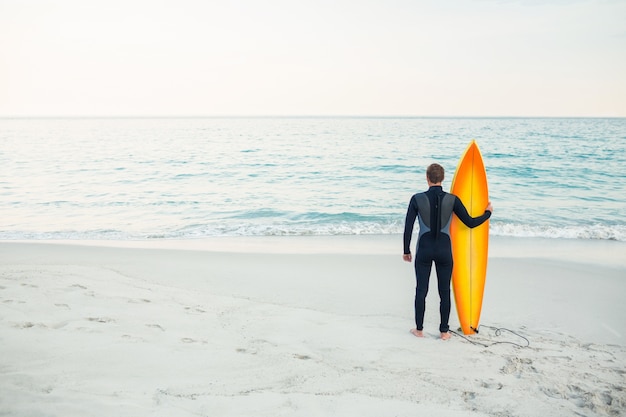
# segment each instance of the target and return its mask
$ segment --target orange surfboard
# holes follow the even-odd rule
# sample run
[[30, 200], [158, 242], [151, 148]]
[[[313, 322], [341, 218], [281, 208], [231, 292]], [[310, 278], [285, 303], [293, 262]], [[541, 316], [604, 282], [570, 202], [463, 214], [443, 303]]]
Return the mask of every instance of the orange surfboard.
[[[454, 215], [450, 226], [453, 260], [452, 284], [458, 316], [464, 334], [472, 334], [477, 332], [481, 312], [487, 269], [489, 230], [489, 220], [475, 228], [471, 229], [466, 226]], [[460, 198], [472, 217], [476, 217], [482, 215], [489, 201], [487, 177], [481, 153], [475, 141], [472, 141], [459, 161], [452, 183], [450, 192]]]

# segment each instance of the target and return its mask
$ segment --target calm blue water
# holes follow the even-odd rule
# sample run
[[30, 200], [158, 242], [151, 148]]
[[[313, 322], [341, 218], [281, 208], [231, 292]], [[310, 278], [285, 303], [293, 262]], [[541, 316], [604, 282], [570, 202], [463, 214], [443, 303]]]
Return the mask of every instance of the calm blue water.
[[626, 119], [425, 118], [239, 118], [123, 119], [0, 119], [0, 239], [96, 239], [195, 238], [230, 235], [400, 234], [410, 195], [426, 188], [424, 168], [432, 162], [439, 162], [448, 170], [443, 189], [448, 189], [458, 161], [471, 139], [476, 139], [484, 156], [495, 213], [490, 225], [494, 235], [626, 240]]

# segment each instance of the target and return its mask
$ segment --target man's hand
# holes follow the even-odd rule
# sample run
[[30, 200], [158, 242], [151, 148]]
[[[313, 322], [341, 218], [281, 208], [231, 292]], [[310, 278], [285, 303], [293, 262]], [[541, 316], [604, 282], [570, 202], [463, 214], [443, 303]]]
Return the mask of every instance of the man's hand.
[[403, 254], [403, 260], [407, 262], [411, 262], [412, 260], [412, 254], [410, 253], [406, 254]]
[[489, 201], [487, 206], [485, 210], [490, 212], [493, 213], [493, 207], [490, 201]]

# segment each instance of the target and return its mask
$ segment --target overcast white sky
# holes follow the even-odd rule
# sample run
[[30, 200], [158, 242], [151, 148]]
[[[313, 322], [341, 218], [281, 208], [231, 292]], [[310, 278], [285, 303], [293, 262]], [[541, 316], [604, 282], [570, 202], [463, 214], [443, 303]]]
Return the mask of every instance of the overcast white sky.
[[0, 0], [0, 116], [107, 116], [318, 115], [506, 116], [626, 116], [626, 0], [585, 1], [395, 0], [105, 0]]

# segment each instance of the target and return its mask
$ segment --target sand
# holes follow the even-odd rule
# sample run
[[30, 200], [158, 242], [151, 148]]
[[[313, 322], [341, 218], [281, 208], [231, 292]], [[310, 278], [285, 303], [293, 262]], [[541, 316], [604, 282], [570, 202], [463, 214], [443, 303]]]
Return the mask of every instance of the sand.
[[[622, 242], [492, 237], [481, 332], [467, 339], [455, 335], [448, 341], [438, 340], [438, 299], [434, 276], [428, 296], [424, 339], [412, 337], [414, 282], [412, 265], [401, 261], [401, 236], [354, 236], [346, 237], [226, 238], [184, 241], [108, 242], [0, 242], [0, 416], [444, 416], [617, 416], [626, 414], [626, 244]], [[453, 306], [451, 326], [459, 326]]]

